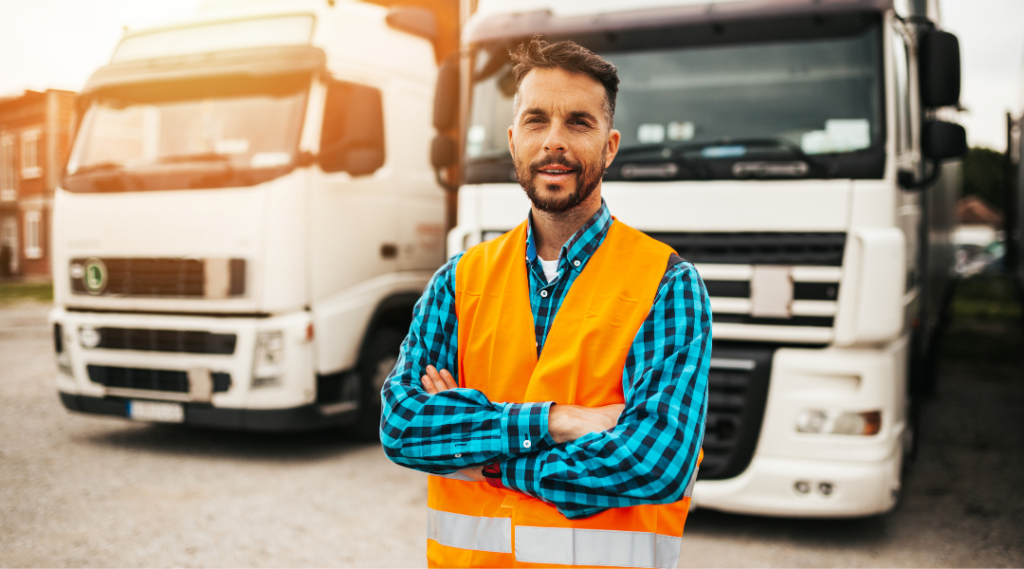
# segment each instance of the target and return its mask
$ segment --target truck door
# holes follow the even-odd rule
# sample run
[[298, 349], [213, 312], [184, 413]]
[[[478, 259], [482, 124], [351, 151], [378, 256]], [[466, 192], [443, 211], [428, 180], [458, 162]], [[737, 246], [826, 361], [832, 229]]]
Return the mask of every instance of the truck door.
[[397, 269], [398, 247], [395, 224], [395, 194], [387, 189], [392, 177], [387, 162], [384, 128], [384, 103], [382, 90], [369, 85], [332, 79], [326, 82], [324, 107], [319, 156], [319, 172], [314, 175], [310, 216], [314, 299], [322, 298]]

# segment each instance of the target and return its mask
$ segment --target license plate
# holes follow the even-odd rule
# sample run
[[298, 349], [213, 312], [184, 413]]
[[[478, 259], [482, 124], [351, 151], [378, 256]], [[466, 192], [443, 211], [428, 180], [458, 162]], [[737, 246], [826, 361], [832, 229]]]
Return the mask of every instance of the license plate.
[[134, 420], [155, 422], [184, 423], [184, 411], [183, 406], [179, 403], [144, 401], [129, 401], [127, 407], [128, 417]]

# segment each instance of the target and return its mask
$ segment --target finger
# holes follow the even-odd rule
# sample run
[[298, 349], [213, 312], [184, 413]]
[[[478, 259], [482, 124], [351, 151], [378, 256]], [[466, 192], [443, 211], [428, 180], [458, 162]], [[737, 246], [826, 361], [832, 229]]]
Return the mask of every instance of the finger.
[[434, 386], [438, 393], [448, 390], [449, 388], [445, 383], [443, 379], [436, 369], [435, 367], [427, 365], [426, 370], [427, 374], [432, 381]]
[[425, 374], [421, 379], [424, 388], [429, 394], [433, 395], [438, 393], [438, 391], [430, 377]]
[[458, 385], [452, 374], [445, 369], [441, 369], [440, 374], [441, 378], [449, 389], [454, 389], [458, 387]]

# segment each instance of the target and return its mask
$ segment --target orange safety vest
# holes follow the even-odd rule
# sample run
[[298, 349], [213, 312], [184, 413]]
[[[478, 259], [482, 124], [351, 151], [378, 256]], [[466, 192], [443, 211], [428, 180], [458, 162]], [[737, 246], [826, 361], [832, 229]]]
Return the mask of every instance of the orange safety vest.
[[[457, 264], [455, 301], [458, 320], [458, 369], [460, 386], [479, 390], [492, 401], [571, 404], [593, 407], [625, 402], [621, 379], [627, 355], [635, 336], [651, 308], [672, 249], [615, 220], [606, 237], [575, 282], [561, 305], [538, 361], [526, 263], [527, 223], [496, 239], [471, 248]], [[484, 482], [429, 476], [427, 557], [431, 567], [524, 567], [566, 565], [637, 567], [676, 567], [693, 479], [681, 501], [669, 504], [613, 508], [583, 520], [569, 520], [548, 503], [516, 491], [496, 488]]]

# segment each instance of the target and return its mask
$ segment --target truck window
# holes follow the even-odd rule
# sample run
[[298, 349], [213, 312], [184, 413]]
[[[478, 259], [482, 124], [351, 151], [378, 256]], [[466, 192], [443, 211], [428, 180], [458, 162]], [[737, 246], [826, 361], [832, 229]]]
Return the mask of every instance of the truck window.
[[[773, 27], [738, 29], [727, 41], [694, 39], [709, 34], [698, 28], [672, 28], [568, 37], [598, 53], [617, 66], [620, 82], [614, 127], [622, 133], [620, 153], [606, 175], [607, 180], [630, 178], [625, 166], [678, 160], [670, 174], [650, 178], [659, 181], [669, 176], [708, 179], [737, 176], [731, 164], [740, 160], [804, 160], [829, 167], [812, 168], [808, 176], [880, 179], [884, 170], [884, 113], [882, 27], [880, 20], [857, 16], [814, 27], [808, 21], [776, 26], [790, 35], [764, 37]], [[506, 131], [512, 120], [512, 98], [515, 88], [507, 61], [507, 45], [483, 45], [474, 53], [476, 73], [466, 135], [466, 178], [468, 183], [507, 182], [509, 163]]]
[[328, 84], [320, 146], [320, 166], [326, 172], [345, 171], [354, 176], [368, 175], [382, 167], [385, 161], [384, 119], [381, 91], [375, 88], [345, 81], [330, 81]]
[[293, 75], [261, 77], [231, 76], [191, 79], [178, 82], [146, 83], [123, 85], [94, 95], [86, 112], [67, 167], [66, 189], [75, 192], [103, 192], [192, 189], [249, 186], [282, 176], [293, 168], [311, 76], [307, 73]]

